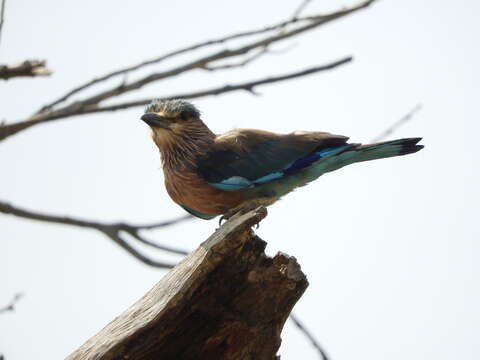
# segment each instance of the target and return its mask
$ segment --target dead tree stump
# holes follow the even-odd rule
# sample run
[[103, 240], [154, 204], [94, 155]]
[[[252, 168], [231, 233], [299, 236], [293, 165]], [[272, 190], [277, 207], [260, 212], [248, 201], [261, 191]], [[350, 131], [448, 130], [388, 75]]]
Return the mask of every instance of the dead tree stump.
[[208, 239], [161, 279], [159, 283], [128, 309], [99, 332], [68, 357], [69, 360], [118, 359], [142, 360], [147, 359], [240, 359], [273, 360], [281, 343], [280, 332], [294, 305], [306, 289], [308, 283], [295, 259], [279, 252], [273, 259], [264, 254], [266, 243], [254, 234], [251, 228], [266, 216], [266, 208], [259, 208], [243, 215], [236, 215], [222, 226]]

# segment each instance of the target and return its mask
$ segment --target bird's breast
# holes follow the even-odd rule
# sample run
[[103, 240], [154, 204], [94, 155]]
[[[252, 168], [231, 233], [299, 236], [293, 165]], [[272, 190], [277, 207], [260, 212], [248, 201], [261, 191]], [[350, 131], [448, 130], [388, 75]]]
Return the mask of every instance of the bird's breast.
[[168, 192], [173, 201], [182, 206], [184, 206], [201, 213], [211, 215], [218, 215], [223, 214], [229, 210], [238, 206], [245, 200], [244, 194], [240, 191], [225, 191], [214, 188], [210, 185], [193, 170], [181, 170], [169, 169], [164, 167], [165, 181], [165, 185]]

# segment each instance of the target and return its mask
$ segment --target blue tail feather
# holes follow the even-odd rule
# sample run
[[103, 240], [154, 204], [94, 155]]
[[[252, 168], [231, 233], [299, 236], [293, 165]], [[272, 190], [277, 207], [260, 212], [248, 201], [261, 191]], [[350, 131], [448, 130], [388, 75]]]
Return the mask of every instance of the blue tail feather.
[[283, 169], [266, 175], [254, 180], [249, 180], [240, 176], [234, 176], [217, 183], [209, 183], [213, 186], [219, 189], [227, 191], [233, 191], [246, 189], [267, 184], [276, 181], [282, 184], [281, 192], [287, 192], [296, 187], [301, 186], [309, 182], [314, 180], [325, 173], [333, 171], [353, 163], [397, 156], [413, 153], [418, 151], [424, 147], [417, 144], [422, 138], [408, 138], [367, 145], [355, 144], [348, 144], [335, 148], [328, 148], [312, 153], [293, 162]]

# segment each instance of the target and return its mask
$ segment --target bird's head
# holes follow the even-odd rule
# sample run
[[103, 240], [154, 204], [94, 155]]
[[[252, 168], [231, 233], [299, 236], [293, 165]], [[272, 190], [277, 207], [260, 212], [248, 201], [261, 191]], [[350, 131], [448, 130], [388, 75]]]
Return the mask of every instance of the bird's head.
[[186, 138], [193, 139], [211, 132], [200, 119], [200, 112], [194, 105], [184, 100], [178, 99], [173, 100], [155, 100], [145, 108], [145, 112], [140, 119], [149, 125], [152, 131], [152, 136], [154, 141], [161, 149], [166, 145]]

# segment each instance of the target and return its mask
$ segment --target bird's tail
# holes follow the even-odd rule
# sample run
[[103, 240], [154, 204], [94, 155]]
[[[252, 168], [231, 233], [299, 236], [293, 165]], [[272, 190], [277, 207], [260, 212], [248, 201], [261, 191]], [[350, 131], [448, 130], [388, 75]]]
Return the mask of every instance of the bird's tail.
[[347, 144], [334, 148], [324, 149], [317, 153], [320, 158], [309, 165], [294, 173], [289, 176], [281, 178], [276, 185], [275, 192], [278, 196], [282, 196], [296, 188], [307, 184], [324, 174], [354, 163], [409, 154], [414, 153], [422, 149], [424, 145], [416, 145], [422, 138], [408, 138], [365, 145], [357, 144]]
[[349, 144], [349, 146], [344, 146], [335, 151], [332, 152], [312, 166], [312, 170], [317, 177], [324, 173], [336, 170], [342, 167], [353, 163], [379, 159], [403, 155], [414, 153], [422, 149], [425, 146], [416, 144], [423, 138], [404, 138], [406, 139], [401, 139], [365, 145], [357, 144]]

